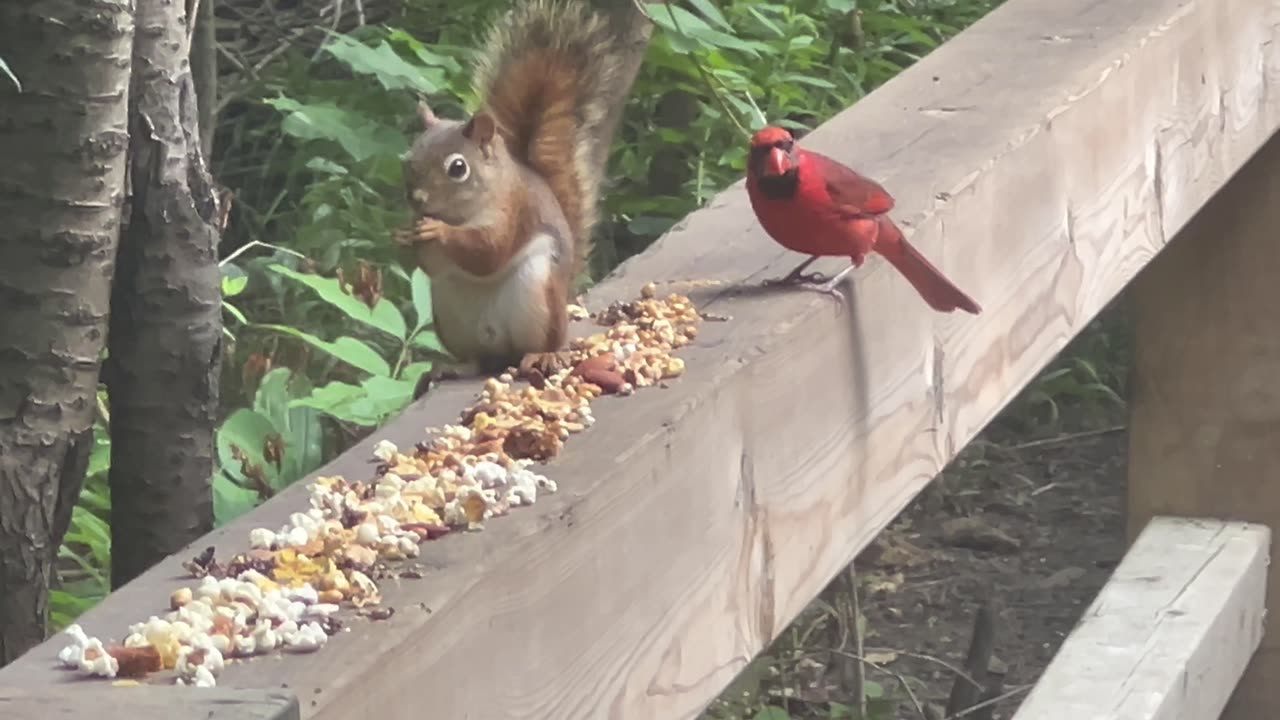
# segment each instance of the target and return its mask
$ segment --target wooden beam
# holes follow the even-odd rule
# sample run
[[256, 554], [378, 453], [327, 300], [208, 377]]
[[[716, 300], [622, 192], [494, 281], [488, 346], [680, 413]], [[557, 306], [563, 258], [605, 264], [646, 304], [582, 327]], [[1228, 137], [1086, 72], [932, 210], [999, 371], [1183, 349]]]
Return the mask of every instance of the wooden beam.
[[1271, 532], [1267, 527], [1244, 523], [1159, 517], [1148, 524], [1052, 660], [1034, 688], [1012, 720], [1217, 720], [1262, 637]]
[[8, 720], [84, 720], [88, 718], [121, 718], [181, 720], [300, 720], [299, 701], [292, 693], [282, 690], [260, 690], [217, 688], [190, 688], [174, 686], [150, 686], [118, 687], [105, 683], [89, 682], [66, 686], [0, 687], [0, 716]]
[[[699, 305], [733, 319], [704, 325], [695, 344], [681, 352], [689, 369], [672, 388], [598, 402], [596, 424], [547, 469], [562, 491], [475, 534], [447, 537], [424, 547], [425, 578], [384, 587], [395, 617], [379, 623], [354, 620], [319, 653], [230, 665], [218, 681], [227, 687], [291, 687], [302, 697], [304, 718], [348, 718], [374, 705], [384, 720], [422, 716], [506, 718], [689, 718], [694, 717], [1131, 278], [1280, 124], [1280, 59], [1272, 4], [1246, 0], [1010, 0], [995, 12], [803, 140], [803, 144], [856, 164], [891, 188], [914, 243], [986, 307], [981, 317], [933, 314], [898, 275], [876, 258], [858, 273], [850, 308], [812, 292], [693, 291]], [[798, 260], [763, 237], [738, 183], [591, 292], [590, 305], [634, 295], [645, 282], [688, 278], [751, 283], [783, 273]], [[404, 445], [421, 438], [421, 428], [452, 420], [479, 388], [475, 383], [447, 385], [321, 473], [368, 478], [370, 448], [382, 437]], [[88, 633], [108, 637], [163, 606], [183, 573], [175, 556], [114, 594], [82, 619]], [[223, 555], [243, 548], [252, 527], [277, 527], [307, 502], [299, 485], [192, 547], [216, 546]], [[56, 638], [0, 672], [0, 686], [64, 682], [50, 666], [63, 641]]]
[[[1131, 409], [1128, 522], [1131, 533], [1155, 514], [1204, 515], [1257, 522], [1280, 528], [1280, 283], [1280, 242], [1280, 135], [1269, 142], [1179, 234], [1168, 251], [1154, 261], [1134, 284], [1136, 336]], [[1235, 720], [1280, 716], [1280, 633], [1269, 632], [1224, 719]], [[1280, 598], [1280, 574], [1271, 574], [1270, 598]]]

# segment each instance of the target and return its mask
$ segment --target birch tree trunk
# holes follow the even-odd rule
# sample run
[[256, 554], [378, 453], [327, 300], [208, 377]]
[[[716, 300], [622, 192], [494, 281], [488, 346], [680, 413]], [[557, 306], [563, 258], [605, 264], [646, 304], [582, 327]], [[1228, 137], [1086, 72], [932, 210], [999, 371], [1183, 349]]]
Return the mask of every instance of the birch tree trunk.
[[27, 0], [0, 3], [0, 53], [23, 85], [22, 92], [0, 76], [0, 267], [0, 666], [44, 640], [52, 566], [83, 482], [93, 439], [92, 431], [121, 213], [126, 164], [128, 95], [134, 25], [132, 0]]

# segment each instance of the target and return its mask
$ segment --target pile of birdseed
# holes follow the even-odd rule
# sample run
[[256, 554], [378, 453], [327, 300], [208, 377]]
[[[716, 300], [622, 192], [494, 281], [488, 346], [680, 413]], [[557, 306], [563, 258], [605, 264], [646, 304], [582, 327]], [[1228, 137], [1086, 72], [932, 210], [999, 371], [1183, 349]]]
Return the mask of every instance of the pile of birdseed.
[[373, 479], [361, 481], [321, 476], [309, 485], [310, 509], [290, 515], [288, 524], [276, 530], [257, 528], [248, 533], [249, 550], [220, 563], [212, 547], [183, 565], [199, 582], [171, 593], [169, 612], [132, 625], [122, 645], [107, 645], [75, 623], [63, 632], [72, 640], [57, 656], [64, 667], [93, 676], [122, 679], [116, 684], [133, 684], [152, 673], [174, 671], [176, 684], [212, 688], [225, 664], [274, 652], [314, 652], [323, 647], [330, 636], [344, 629], [342, 609], [373, 620], [387, 620], [395, 611], [383, 605], [377, 580], [389, 577], [422, 577], [416, 569], [389, 565], [419, 556], [421, 544], [456, 531], [481, 530], [485, 521], [537, 501], [539, 493], [555, 493], [555, 482], [531, 468], [558, 455], [569, 437], [594, 424], [590, 403], [604, 394], [625, 396], [682, 375], [685, 363], [672, 353], [693, 341], [702, 318], [688, 297], [674, 293], [660, 300], [651, 282], [634, 302], [618, 302], [591, 317], [580, 306], [570, 306], [575, 320], [590, 317], [603, 331], [571, 342], [567, 351], [534, 356], [499, 377], [487, 379], [478, 401], [462, 413], [458, 424], [428, 429], [428, 438], [406, 451], [383, 439], [373, 450], [379, 463]]

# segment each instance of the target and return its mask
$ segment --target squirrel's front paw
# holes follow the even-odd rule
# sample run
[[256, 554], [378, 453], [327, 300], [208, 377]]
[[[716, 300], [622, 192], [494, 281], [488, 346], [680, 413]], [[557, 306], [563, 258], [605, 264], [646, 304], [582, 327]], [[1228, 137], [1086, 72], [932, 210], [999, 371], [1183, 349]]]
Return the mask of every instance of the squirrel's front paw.
[[393, 239], [398, 245], [407, 246], [436, 242], [442, 239], [446, 230], [446, 223], [433, 218], [422, 218], [416, 222], [412, 228], [407, 230], [398, 230], [393, 233]]

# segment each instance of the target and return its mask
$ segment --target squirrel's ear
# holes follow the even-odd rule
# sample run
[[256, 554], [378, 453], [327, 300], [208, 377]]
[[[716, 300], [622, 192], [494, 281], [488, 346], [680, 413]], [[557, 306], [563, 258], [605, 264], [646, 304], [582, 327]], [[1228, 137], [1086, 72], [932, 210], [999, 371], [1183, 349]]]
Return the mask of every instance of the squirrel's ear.
[[417, 106], [417, 114], [423, 130], [426, 130], [438, 122], [438, 118], [424, 100], [420, 100]]
[[486, 158], [490, 157], [493, 140], [496, 130], [496, 122], [488, 112], [478, 112], [470, 118], [462, 132], [464, 136], [480, 147]]

